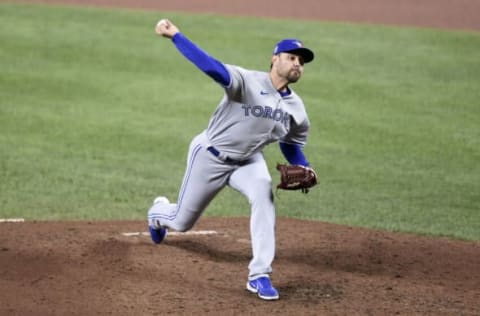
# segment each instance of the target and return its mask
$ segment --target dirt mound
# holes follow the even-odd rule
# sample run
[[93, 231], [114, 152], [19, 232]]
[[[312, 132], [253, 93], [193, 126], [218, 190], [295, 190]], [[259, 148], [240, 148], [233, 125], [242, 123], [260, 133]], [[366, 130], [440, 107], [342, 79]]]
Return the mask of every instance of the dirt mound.
[[169, 235], [162, 245], [154, 245], [146, 234], [127, 236], [123, 233], [146, 232], [145, 222], [62, 222], [2, 223], [0, 227], [0, 315], [98, 315], [231, 314], [342, 315], [478, 315], [480, 308], [480, 244], [476, 243], [392, 233], [314, 222], [289, 219], [278, 219], [278, 251], [274, 267], [273, 280], [282, 297], [278, 302], [263, 302], [245, 290], [247, 266], [250, 259], [249, 220], [245, 218], [203, 218], [193, 231], [207, 231], [207, 235]]

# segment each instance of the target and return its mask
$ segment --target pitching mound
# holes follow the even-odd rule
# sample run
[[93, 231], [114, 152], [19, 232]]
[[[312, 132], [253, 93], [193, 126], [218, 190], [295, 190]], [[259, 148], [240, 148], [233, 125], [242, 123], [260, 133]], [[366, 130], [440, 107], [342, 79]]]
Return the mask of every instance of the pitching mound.
[[92, 315], [239, 314], [336, 315], [477, 315], [480, 310], [480, 243], [474, 243], [383, 232], [322, 223], [279, 218], [277, 226], [278, 248], [274, 269], [273, 280], [281, 295], [280, 301], [264, 302], [245, 290], [247, 267], [251, 255], [248, 218], [203, 218], [193, 231], [206, 231], [204, 235], [170, 235], [162, 245], [154, 245], [147, 235], [134, 233], [146, 231], [145, 222], [56, 222], [6, 223], [0, 224], [0, 315]]

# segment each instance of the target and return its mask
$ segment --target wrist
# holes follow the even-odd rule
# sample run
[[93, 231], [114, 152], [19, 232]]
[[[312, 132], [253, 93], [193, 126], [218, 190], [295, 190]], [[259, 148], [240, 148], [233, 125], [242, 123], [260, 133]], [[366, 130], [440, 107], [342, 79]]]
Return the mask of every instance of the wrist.
[[182, 36], [182, 33], [179, 31], [175, 33], [169, 38], [174, 42], [178, 39], [178, 38]]

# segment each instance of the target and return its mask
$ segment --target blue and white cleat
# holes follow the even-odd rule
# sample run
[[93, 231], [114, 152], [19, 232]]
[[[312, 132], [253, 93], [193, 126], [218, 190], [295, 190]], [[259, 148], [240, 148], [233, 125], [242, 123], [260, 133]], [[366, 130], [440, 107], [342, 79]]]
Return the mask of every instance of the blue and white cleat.
[[[156, 244], [160, 244], [165, 238], [167, 234], [167, 228], [160, 226], [161, 225], [157, 221], [152, 218], [150, 218], [150, 214], [148, 214], [149, 230], [152, 241]], [[165, 197], [161, 196], [156, 198], [155, 199], [153, 203], [154, 205], [160, 203], [169, 204], [169, 200]]]
[[279, 294], [277, 290], [273, 287], [270, 280], [268, 276], [261, 276], [261, 277], [248, 281], [246, 285], [246, 289], [250, 292], [258, 295], [259, 298], [266, 300], [279, 300]]
[[155, 228], [151, 226], [149, 226], [149, 230], [152, 241], [156, 244], [160, 244], [165, 238], [167, 234], [167, 229], [163, 227], [157, 228]]

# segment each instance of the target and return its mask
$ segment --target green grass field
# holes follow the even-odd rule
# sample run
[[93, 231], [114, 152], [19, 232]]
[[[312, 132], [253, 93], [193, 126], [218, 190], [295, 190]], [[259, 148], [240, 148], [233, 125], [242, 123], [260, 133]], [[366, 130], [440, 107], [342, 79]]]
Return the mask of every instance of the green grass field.
[[[274, 43], [285, 37], [299, 37], [317, 53], [315, 62], [307, 65], [304, 77], [294, 88], [304, 98], [313, 126], [305, 152], [320, 176], [321, 184], [306, 196], [296, 192], [277, 192], [277, 215], [282, 216], [480, 241], [480, 34], [423, 29], [249, 18], [240, 18], [172, 13], [6, 4], [0, 5], [0, 218], [23, 217], [29, 220], [56, 220], [145, 219], [146, 211], [155, 195], [165, 195], [174, 200], [184, 172], [186, 153], [191, 137], [203, 129], [222, 95], [222, 90], [181, 56], [170, 42], [154, 35], [153, 28], [159, 18], [168, 16], [196, 43], [222, 61], [254, 69], [268, 69]], [[249, 216], [249, 205], [241, 195], [227, 187], [207, 210], [204, 216]], [[275, 144], [265, 150], [275, 183], [279, 179], [274, 164], [284, 160]]]

